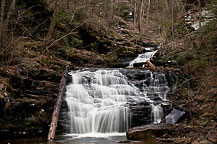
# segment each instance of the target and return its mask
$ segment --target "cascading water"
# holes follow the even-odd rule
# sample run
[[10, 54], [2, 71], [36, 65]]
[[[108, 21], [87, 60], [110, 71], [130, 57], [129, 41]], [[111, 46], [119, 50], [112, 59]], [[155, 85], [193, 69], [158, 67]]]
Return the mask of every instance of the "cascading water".
[[69, 74], [72, 76], [72, 81], [66, 88], [66, 98], [65, 98], [68, 108], [68, 123], [67, 127], [69, 127], [68, 133], [73, 134], [89, 134], [96, 135], [96, 133], [119, 133], [124, 132], [132, 126], [136, 126], [151, 123], [159, 123], [163, 114], [163, 110], [161, 107], [161, 102], [167, 101], [167, 97], [170, 90], [165, 74], [143, 70], [123, 69], [86, 69], [84, 70], [73, 71]]
[[157, 51], [155, 50], [156, 51], [147, 52], [143, 54], [139, 54], [137, 58], [130, 62], [128, 68], [130, 68], [134, 67], [134, 64], [139, 63], [144, 63], [152, 58]]
[[[87, 138], [92, 137], [120, 136], [131, 127], [133, 127], [151, 123], [158, 124], [163, 116], [163, 109], [160, 104], [168, 101], [168, 97], [171, 91], [168, 85], [171, 85], [171, 78], [169, 74], [158, 72], [152, 72], [148, 70], [130, 69], [85, 69], [69, 72], [72, 78], [71, 83], [67, 85], [65, 101], [67, 107], [64, 113], [63, 111], [62, 125], [66, 130], [68, 136], [83, 137]], [[152, 57], [157, 52], [157, 48], [151, 47], [146, 49], [146, 53], [138, 55], [136, 59], [130, 62], [128, 68], [132, 68], [136, 64], [143, 64]]]
[[70, 119], [70, 133], [80, 134], [89, 133], [102, 133], [125, 132], [129, 127], [130, 122], [129, 113], [129, 109], [126, 104], [127, 104], [127, 95], [134, 95], [135, 91], [128, 83], [123, 75], [117, 70], [99, 70], [95, 72], [86, 71], [74, 72], [71, 73], [72, 77], [72, 83], [66, 87], [66, 100], [69, 110], [68, 114]]
[[163, 116], [163, 110], [161, 106], [160, 105], [156, 105], [156, 106], [152, 104], [151, 103], [152, 108], [152, 112], [153, 122], [155, 124], [160, 123], [161, 119]]

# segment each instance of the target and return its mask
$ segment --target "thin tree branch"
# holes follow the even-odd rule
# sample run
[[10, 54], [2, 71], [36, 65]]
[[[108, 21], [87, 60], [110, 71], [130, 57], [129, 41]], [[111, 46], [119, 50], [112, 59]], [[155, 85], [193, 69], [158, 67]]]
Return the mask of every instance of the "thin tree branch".
[[74, 18], [75, 15], [78, 10], [86, 7], [87, 6], [83, 6], [76, 8], [76, 9], [73, 13], [71, 20], [69, 24], [71, 24], [73, 22]]
[[53, 42], [47, 47], [45, 48], [48, 49], [56, 43], [66, 37], [72, 34], [74, 30], [75, 30], [79, 27], [86, 23], [86, 21], [83, 23], [82, 23], [73, 29], [67, 34], [61, 37]]

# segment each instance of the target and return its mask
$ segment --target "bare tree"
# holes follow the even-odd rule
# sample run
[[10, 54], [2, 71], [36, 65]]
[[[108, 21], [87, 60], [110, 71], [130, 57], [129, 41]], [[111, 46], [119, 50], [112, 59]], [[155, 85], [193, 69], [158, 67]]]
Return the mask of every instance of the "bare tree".
[[0, 35], [1, 33], [1, 32], [3, 24], [4, 11], [5, 7], [5, 0], [2, 0], [1, 4], [1, 8], [0, 19]]
[[114, 0], [110, 0], [110, 7], [111, 11], [110, 15], [113, 20], [114, 14]]
[[144, 10], [145, 0], [142, 0], [141, 3], [139, 16], [138, 21], [138, 28], [140, 33], [141, 31], [142, 27], [141, 29], [142, 26], [144, 14]]
[[11, 15], [13, 10], [15, 10], [15, 8], [16, 0], [13, 0], [11, 4], [8, 12], [7, 15], [6, 19], [3, 25], [4, 25], [4, 28], [7, 29], [8, 27], [8, 25], [10, 18]]
[[134, 0], [134, 23], [136, 26], [137, 20], [137, 0]]
[[7, 13], [7, 15], [4, 21], [4, 16], [6, 12], [5, 11], [5, 0], [2, 0], [1, 7], [0, 22], [0, 36], [1, 38], [2, 34], [8, 30], [8, 26], [11, 16], [12, 13], [15, 8], [16, 0], [13, 0], [10, 5], [9, 9]]
[[55, 0], [55, 5], [53, 14], [51, 18], [51, 22], [49, 28], [48, 33], [47, 33], [45, 41], [49, 41], [51, 39], [56, 23], [57, 16], [58, 10], [58, 0]]
[[151, 0], [148, 0], [148, 4], [147, 13], [147, 20], [146, 18], [147, 25], [149, 23], [149, 19], [150, 11], [151, 4]]

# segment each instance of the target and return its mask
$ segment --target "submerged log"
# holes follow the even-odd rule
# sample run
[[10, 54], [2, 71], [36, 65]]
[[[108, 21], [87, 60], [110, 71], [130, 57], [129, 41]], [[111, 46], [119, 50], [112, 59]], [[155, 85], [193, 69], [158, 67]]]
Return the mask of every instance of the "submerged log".
[[52, 118], [50, 126], [50, 128], [48, 136], [48, 141], [52, 141], [54, 139], [57, 125], [58, 120], [59, 116], [59, 114], [61, 107], [62, 102], [62, 98], [65, 92], [66, 88], [66, 84], [68, 72], [67, 68], [63, 73], [62, 76], [59, 86], [59, 90], [57, 99], [56, 103], [54, 107], [54, 112], [53, 110]]

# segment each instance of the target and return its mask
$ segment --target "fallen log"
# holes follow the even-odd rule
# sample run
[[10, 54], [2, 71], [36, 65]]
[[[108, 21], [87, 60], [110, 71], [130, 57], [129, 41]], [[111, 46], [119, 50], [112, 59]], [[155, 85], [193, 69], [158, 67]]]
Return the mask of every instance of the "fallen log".
[[48, 137], [48, 141], [50, 141], [54, 140], [57, 124], [59, 116], [59, 114], [61, 107], [62, 102], [62, 98], [65, 92], [66, 88], [66, 84], [68, 72], [67, 68], [63, 73], [62, 76], [59, 86], [59, 90], [57, 99], [56, 103], [54, 107], [54, 112], [53, 110], [52, 118], [49, 131]]
[[155, 68], [155, 66], [150, 62], [152, 61], [148, 60], [146, 62], [151, 68], [153, 71]]
[[157, 68], [151, 63], [151, 61], [150, 60], [147, 60], [145, 64], [142, 65], [142, 68], [147, 69], [151, 70], [149, 69], [154, 70]]

